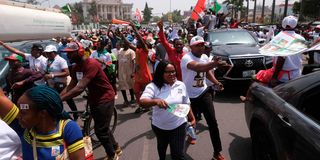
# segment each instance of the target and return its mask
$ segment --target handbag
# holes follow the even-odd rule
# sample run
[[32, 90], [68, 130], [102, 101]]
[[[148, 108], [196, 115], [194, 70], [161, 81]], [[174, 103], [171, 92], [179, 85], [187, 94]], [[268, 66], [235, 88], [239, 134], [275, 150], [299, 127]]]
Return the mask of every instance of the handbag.
[[[85, 159], [88, 160], [94, 160], [93, 151], [91, 139], [92, 138], [88, 136], [84, 136], [86, 137], [83, 137], [84, 145], [85, 155]], [[68, 152], [66, 148], [67, 148], [66, 144], [64, 143], [65, 148], [64, 152], [56, 157], [56, 160], [70, 160]]]
[[256, 80], [258, 80], [258, 81], [266, 84], [270, 84], [269, 83], [271, 80], [275, 70], [274, 70], [273, 66], [272, 68], [264, 70], [260, 70], [256, 75]]
[[[84, 136], [86, 137], [83, 137], [84, 145], [85, 155], [85, 159], [88, 160], [94, 160], [92, 144], [91, 139], [92, 138], [88, 136]], [[67, 147], [65, 141], [64, 144], [63, 142], [65, 150], [60, 155], [56, 156], [56, 160], [70, 160], [68, 150], [67, 152]], [[36, 143], [35, 135], [32, 141], [33, 154], [34, 160], [38, 160], [37, 150]], [[66, 124], [67, 120], [63, 122], [63, 129]]]

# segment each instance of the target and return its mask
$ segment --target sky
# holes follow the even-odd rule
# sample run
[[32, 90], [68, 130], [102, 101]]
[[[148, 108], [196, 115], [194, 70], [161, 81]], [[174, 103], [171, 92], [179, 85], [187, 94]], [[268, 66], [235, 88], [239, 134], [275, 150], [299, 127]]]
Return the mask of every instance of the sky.
[[[147, 2], [149, 7], [153, 8], [153, 11], [152, 11], [154, 15], [161, 15], [161, 13], [165, 13], [170, 11], [170, 1], [171, 3], [171, 9], [172, 11], [176, 9], [184, 11], [185, 10], [189, 10], [191, 6], [194, 6], [197, 2], [197, 0], [121, 0], [125, 3], [133, 3], [133, 10], [134, 12], [137, 7], [141, 11], [144, 9], [145, 5], [146, 1]], [[41, 1], [43, 6], [49, 6], [49, 2], [51, 7], [57, 4], [57, 5], [62, 6], [68, 3], [78, 2], [82, 0], [38, 0], [40, 3]], [[265, 0], [266, 4], [266, 5], [271, 6], [272, 4], [272, 0]], [[276, 0], [276, 4], [284, 3], [284, 0]], [[250, 8], [253, 8], [254, 3], [251, 0], [249, 4]], [[263, 5], [262, 4], [262, 0], [257, 0], [257, 4]], [[293, 2], [298, 0], [289, 0], [289, 3], [295, 3]], [[225, 0], [216, 0], [220, 3], [221, 3]], [[246, 6], [246, 2], [244, 2], [245, 7]]]

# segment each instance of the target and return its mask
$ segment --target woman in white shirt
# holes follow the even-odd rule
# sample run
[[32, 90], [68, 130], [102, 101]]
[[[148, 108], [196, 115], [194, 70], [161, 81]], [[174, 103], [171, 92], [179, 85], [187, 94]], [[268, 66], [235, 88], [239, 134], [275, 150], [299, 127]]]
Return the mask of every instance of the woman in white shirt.
[[[44, 51], [44, 55], [48, 58], [46, 67], [44, 69], [46, 73], [45, 72], [44, 78], [48, 85], [49, 86], [53, 88], [58, 92], [61, 93], [67, 85], [67, 76], [69, 76], [69, 71], [67, 62], [65, 59], [58, 55], [57, 48], [55, 45], [48, 45]], [[66, 101], [68, 105], [72, 111], [77, 111], [76, 103], [72, 100], [74, 99], [70, 99]], [[79, 115], [75, 114], [73, 116], [74, 120], [77, 120], [78, 116]]]
[[[171, 155], [172, 159], [185, 159], [185, 155], [184, 150], [186, 133], [187, 121], [187, 117], [180, 117], [175, 115], [169, 111], [170, 106], [177, 104], [190, 104], [189, 96], [188, 95], [184, 83], [176, 79], [176, 70], [173, 64], [166, 61], [160, 61], [155, 71], [154, 76], [154, 81], [147, 85], [140, 99], [140, 105], [144, 107], [153, 107], [152, 118], [152, 128], [157, 138], [157, 145], [158, 153], [160, 160], [165, 160], [166, 154], [166, 150], [169, 144], [170, 144]], [[191, 110], [188, 112], [188, 117], [191, 122], [191, 125], [195, 125], [195, 119]]]

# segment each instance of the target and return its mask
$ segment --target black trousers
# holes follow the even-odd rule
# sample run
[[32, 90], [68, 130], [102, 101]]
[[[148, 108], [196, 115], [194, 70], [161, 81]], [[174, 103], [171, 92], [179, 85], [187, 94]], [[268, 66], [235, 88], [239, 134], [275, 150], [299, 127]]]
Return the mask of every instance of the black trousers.
[[114, 107], [114, 100], [112, 100], [112, 101], [98, 105], [94, 106], [90, 105], [90, 108], [92, 116], [94, 121], [94, 125], [95, 133], [105, 150], [108, 156], [108, 157], [112, 157], [115, 155], [115, 151], [118, 145], [118, 143], [116, 142], [114, 137], [110, 130], [110, 124], [113, 113]]
[[203, 113], [206, 121], [208, 125], [209, 129], [210, 136], [213, 147], [214, 152], [217, 153], [221, 152], [222, 150], [221, 142], [220, 137], [217, 121], [215, 116], [215, 112], [212, 100], [212, 94], [211, 94], [209, 89], [207, 89], [203, 94], [196, 98], [190, 98], [192, 111], [199, 111]]
[[184, 151], [185, 145], [186, 129], [187, 123], [183, 123], [183, 124], [176, 128], [177, 129], [169, 130], [163, 130], [153, 125], [152, 124], [152, 129], [154, 132], [156, 136], [157, 140], [157, 145], [158, 153], [160, 160], [165, 160], [166, 156], [166, 152], [168, 145], [170, 145], [171, 159], [174, 160], [185, 160], [185, 153]]

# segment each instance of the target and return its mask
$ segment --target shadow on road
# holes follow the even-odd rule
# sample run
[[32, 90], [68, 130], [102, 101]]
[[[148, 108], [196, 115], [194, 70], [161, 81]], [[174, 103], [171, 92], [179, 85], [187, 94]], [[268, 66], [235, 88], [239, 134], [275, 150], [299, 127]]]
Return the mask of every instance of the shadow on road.
[[229, 135], [230, 135], [235, 138], [233, 140], [230, 144], [229, 149], [230, 159], [233, 160], [253, 160], [252, 155], [251, 142], [251, 138], [246, 138], [236, 135], [238, 134], [230, 133], [229, 131]]
[[132, 138], [132, 139], [129, 140], [122, 146], [121, 147], [123, 150], [129, 145], [139, 139], [145, 137], [148, 139], [152, 139], [156, 137], [155, 136], [152, 130], [148, 130], [150, 131], [147, 131], [137, 136]]

